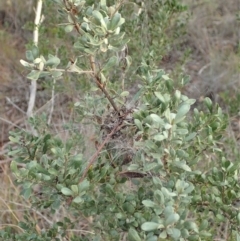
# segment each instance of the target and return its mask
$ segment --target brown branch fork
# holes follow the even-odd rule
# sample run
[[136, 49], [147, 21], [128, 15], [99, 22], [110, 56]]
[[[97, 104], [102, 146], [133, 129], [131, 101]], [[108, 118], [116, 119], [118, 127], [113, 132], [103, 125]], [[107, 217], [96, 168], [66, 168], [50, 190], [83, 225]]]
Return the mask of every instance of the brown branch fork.
[[117, 131], [121, 129], [124, 124], [122, 123], [117, 123], [115, 127], [112, 130], [107, 136], [104, 140], [102, 144], [99, 146], [97, 150], [94, 154], [90, 159], [88, 162], [88, 164], [79, 182], [80, 184], [83, 181], [86, 176], [87, 173], [97, 158], [99, 154], [105, 145], [106, 144], [107, 144], [110, 139]]

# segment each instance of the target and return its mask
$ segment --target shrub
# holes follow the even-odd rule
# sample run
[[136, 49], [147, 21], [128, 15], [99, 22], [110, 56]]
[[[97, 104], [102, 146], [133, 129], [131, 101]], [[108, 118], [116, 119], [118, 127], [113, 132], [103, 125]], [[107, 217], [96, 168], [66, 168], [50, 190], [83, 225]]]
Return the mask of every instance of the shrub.
[[[53, 132], [45, 116], [33, 116], [29, 121], [37, 135], [25, 130], [10, 132], [11, 148], [9, 154], [12, 158], [11, 168], [16, 178], [16, 182], [21, 185], [21, 194], [30, 201], [33, 207], [46, 215], [45, 223], [31, 220], [31, 212], [26, 212], [17, 229], [10, 226], [0, 232], [0, 236], [6, 240], [100, 240], [156, 241], [161, 240], [213, 240], [219, 233], [218, 225], [222, 223], [227, 224], [228, 238], [239, 238], [239, 211], [235, 205], [239, 197], [238, 169], [240, 164], [228, 161], [222, 151], [221, 137], [226, 126], [226, 119], [219, 105], [213, 104], [209, 98], [205, 98], [203, 110], [191, 107], [195, 101], [182, 94], [175, 86], [174, 81], [161, 69], [156, 68], [153, 61], [142, 59], [137, 71], [129, 73], [139, 82], [139, 88], [132, 96], [124, 87], [122, 76], [130, 70], [131, 60], [130, 56], [121, 54], [129, 42], [122, 27], [125, 21], [119, 11], [127, 6], [123, 0], [108, 7], [104, 0], [96, 4], [87, 4], [84, 0], [65, 1], [55, 0], [56, 4], [67, 21], [64, 25], [65, 31], [73, 36], [76, 59], [68, 63], [66, 67], [59, 68], [62, 58], [49, 54], [47, 58], [43, 57], [36, 46], [26, 52], [27, 61], [21, 59], [21, 63], [31, 71], [27, 77], [34, 81], [47, 76], [53, 78], [55, 84], [67, 72], [72, 73], [88, 82], [90, 89], [82, 94], [81, 100], [75, 103], [76, 124], [92, 129], [94, 133], [92, 138], [82, 132], [78, 133], [71, 128], [69, 138], [64, 140]], [[178, 5], [176, 1], [166, 1], [173, 10]], [[180, 88], [186, 84], [186, 78], [176, 85]], [[58, 217], [51, 219], [52, 214]]]

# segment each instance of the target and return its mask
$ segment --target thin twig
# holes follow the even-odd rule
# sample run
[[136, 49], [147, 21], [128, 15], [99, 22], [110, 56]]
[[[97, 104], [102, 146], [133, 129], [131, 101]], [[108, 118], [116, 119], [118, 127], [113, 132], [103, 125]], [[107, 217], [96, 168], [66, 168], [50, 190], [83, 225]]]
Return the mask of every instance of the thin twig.
[[118, 114], [119, 112], [119, 111], [116, 104], [115, 103], [112, 98], [107, 91], [104, 86], [105, 85], [102, 85], [98, 77], [95, 77], [95, 79], [96, 83], [101, 90], [104, 94], [114, 109]]
[[93, 74], [93, 78], [94, 78], [97, 85], [104, 94], [116, 112], [119, 113], [119, 111], [116, 104], [115, 103], [105, 88], [104, 84], [102, 84], [101, 80], [97, 74], [96, 73], [96, 69], [95, 60], [93, 56], [91, 54], [90, 59], [90, 63], [92, 70]]
[[84, 233], [95, 234], [95, 233], [90, 231], [84, 230], [72, 229], [68, 229], [65, 231], [72, 232], [80, 232]]
[[19, 107], [14, 103], [13, 103], [9, 97], [6, 97], [6, 100], [18, 110], [25, 115], [27, 114]]
[[201, 75], [203, 71], [211, 65], [211, 63], [209, 63], [205, 65], [198, 71], [198, 75]]
[[77, 68], [73, 69], [69, 68], [67, 69], [50, 69], [50, 71], [66, 72], [72, 73], [85, 74], [93, 74], [93, 71], [88, 71], [90, 70], [86, 71], [82, 71], [75, 69]]
[[54, 109], [55, 95], [55, 89], [56, 79], [54, 79], [53, 82], [52, 91], [51, 106], [51, 107], [48, 119], [48, 125], [52, 124], [51, 123], [52, 116]]
[[4, 223], [0, 225], [0, 229], [7, 227], [14, 227], [22, 231], [23, 232], [24, 232], [24, 228], [23, 230], [19, 225], [17, 225], [6, 223], [4, 225]]
[[20, 129], [21, 130], [23, 130], [23, 128], [8, 120], [1, 117], [0, 116], [0, 120], [1, 120], [11, 125]]
[[63, 0], [65, 7], [65, 8], [68, 12], [70, 15], [72, 21], [73, 21], [75, 29], [76, 29], [79, 34], [80, 34], [81, 30], [81, 28], [79, 24], [76, 20], [75, 14], [76, 15], [77, 13], [75, 7], [76, 6], [72, 3], [68, 1], [64, 0]]
[[49, 222], [47, 223], [51, 225], [54, 223], [50, 220], [40, 212], [33, 208], [33, 207], [22, 204], [17, 202], [11, 201], [9, 201], [9, 202], [18, 206], [24, 207], [25, 208], [24, 211], [27, 210], [31, 210], [33, 211], [40, 216], [47, 222]]
[[16, 213], [15, 215], [15, 213], [12, 209], [10, 205], [9, 205], [7, 201], [6, 203], [4, 199], [0, 197], [1, 200], [3, 204], [5, 204], [6, 207], [15, 219], [18, 223], [19, 222], [19, 218], [18, 217]]
[[92, 71], [95, 77], [96, 73], [96, 66], [94, 57], [91, 55], [90, 58], [90, 63]]
[[[0, 165], [3, 164], [9, 163], [13, 160], [9, 159], [6, 159], [8, 160], [0, 160]], [[0, 155], [3, 155], [7, 153], [7, 150], [4, 154], [4, 152], [0, 152]]]
[[[101, 82], [101, 80], [97, 74], [96, 69], [95, 61], [94, 56], [91, 55], [90, 58], [90, 63], [92, 70], [93, 71], [91, 71], [94, 78], [97, 85], [104, 94], [109, 101], [112, 106], [117, 113], [119, 113], [117, 106], [105, 88], [105, 87]], [[69, 1], [65, 0], [63, 0], [66, 10], [69, 12], [72, 20], [74, 22], [75, 28], [80, 35], [81, 33], [81, 29], [79, 25], [76, 20], [75, 14], [72, 13], [74, 7]], [[116, 12], [124, 1], [124, 0], [123, 0], [116, 9]], [[78, 72], [80, 73], [84, 73], [85, 72], [83, 71]], [[85, 73], [89, 73], [90, 72], [86, 71]], [[68, 72], [70, 72], [69, 70]]]
[[101, 145], [99, 146], [97, 150], [94, 154], [90, 159], [86, 168], [79, 182], [80, 184], [83, 181], [86, 176], [87, 173], [97, 158], [99, 154], [105, 145], [110, 139], [124, 124], [122, 124], [118, 123], [107, 136]]
[[116, 13], [117, 11], [118, 13], [118, 11], [124, 3], [125, 1], [126, 0], [121, 0], [119, 4], [118, 3], [118, 7], [117, 5], [114, 11], [111, 15], [112, 18]]
[[[49, 100], [42, 106], [34, 112], [34, 115], [43, 113], [44, 112], [48, 112], [50, 108], [50, 106], [52, 102], [52, 98]], [[53, 96], [55, 97], [53, 98], [55, 98], [59, 95], [57, 94]]]

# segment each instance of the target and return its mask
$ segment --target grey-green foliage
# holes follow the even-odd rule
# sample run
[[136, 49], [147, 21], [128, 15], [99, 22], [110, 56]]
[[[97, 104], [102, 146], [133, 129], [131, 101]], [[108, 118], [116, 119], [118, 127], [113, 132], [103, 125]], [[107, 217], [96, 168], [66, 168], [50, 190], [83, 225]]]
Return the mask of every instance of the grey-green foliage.
[[[207, 97], [204, 102], [204, 112], [192, 107], [196, 100], [190, 99], [174, 87], [174, 81], [161, 69], [157, 69], [143, 60], [138, 69], [138, 75], [134, 73], [141, 82], [140, 89], [133, 99], [124, 99], [128, 92], [121, 90], [112, 78], [114, 69], [121, 68], [115, 54], [126, 45], [129, 40], [121, 29], [125, 19], [118, 11], [118, 5], [107, 6], [104, 0], [94, 5], [87, 5], [84, 0], [73, 1], [55, 1], [68, 21], [65, 27], [67, 34], [77, 28], [74, 45], [77, 54], [89, 64], [80, 67], [77, 61], [59, 69], [61, 57], [50, 55], [45, 59], [34, 46], [26, 55], [27, 61], [22, 60], [21, 63], [30, 70], [29, 79], [36, 80], [41, 76], [50, 76], [55, 79], [59, 79], [65, 70], [79, 75], [87, 73], [86, 81], [90, 82], [92, 92], [86, 93], [84, 98], [75, 105], [76, 113], [81, 121], [78, 125], [91, 124], [95, 127], [97, 153], [92, 147], [90, 158], [85, 136], [72, 130], [68, 139], [64, 141], [55, 135], [44, 119], [33, 117], [30, 122], [37, 131], [37, 137], [24, 130], [9, 133], [12, 147], [9, 153], [13, 160], [11, 166], [17, 183], [21, 185], [22, 195], [32, 204], [35, 209], [44, 210], [53, 215], [63, 209], [68, 210], [57, 221], [53, 218], [51, 224], [37, 230], [30, 213], [26, 213], [25, 218], [19, 224], [19, 231], [9, 227], [0, 232], [0, 237], [6, 240], [105, 240], [155, 241], [160, 240], [211, 240], [218, 234], [217, 224], [228, 223], [229, 237], [238, 238], [240, 214], [237, 207], [233, 205], [239, 198], [238, 170], [240, 165], [227, 161], [222, 151], [221, 136], [225, 128], [225, 118], [220, 107], [212, 103]], [[85, 218], [90, 218], [87, 232], [81, 232], [79, 222]], [[178, 86], [185, 86], [184, 78]], [[96, 87], [104, 93], [96, 93]]]

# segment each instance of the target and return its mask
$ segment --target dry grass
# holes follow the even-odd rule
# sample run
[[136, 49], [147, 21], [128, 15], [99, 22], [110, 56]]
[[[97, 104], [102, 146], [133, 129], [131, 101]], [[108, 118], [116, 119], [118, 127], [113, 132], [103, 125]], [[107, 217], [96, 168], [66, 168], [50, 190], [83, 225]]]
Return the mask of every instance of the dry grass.
[[[217, 101], [219, 93], [226, 90], [238, 90], [240, 86], [239, 63], [239, 51], [240, 23], [237, 21], [236, 16], [239, 3], [235, 0], [224, 1], [216, 0], [211, 1], [193, 1], [195, 2], [191, 7], [192, 16], [189, 21], [187, 33], [187, 43], [190, 47], [192, 51], [192, 55], [186, 69], [188, 73], [190, 73], [192, 80], [191, 84], [189, 86], [189, 91], [194, 97], [198, 98], [203, 94], [207, 92], [213, 92]], [[186, 0], [186, 2], [191, 2]]]

